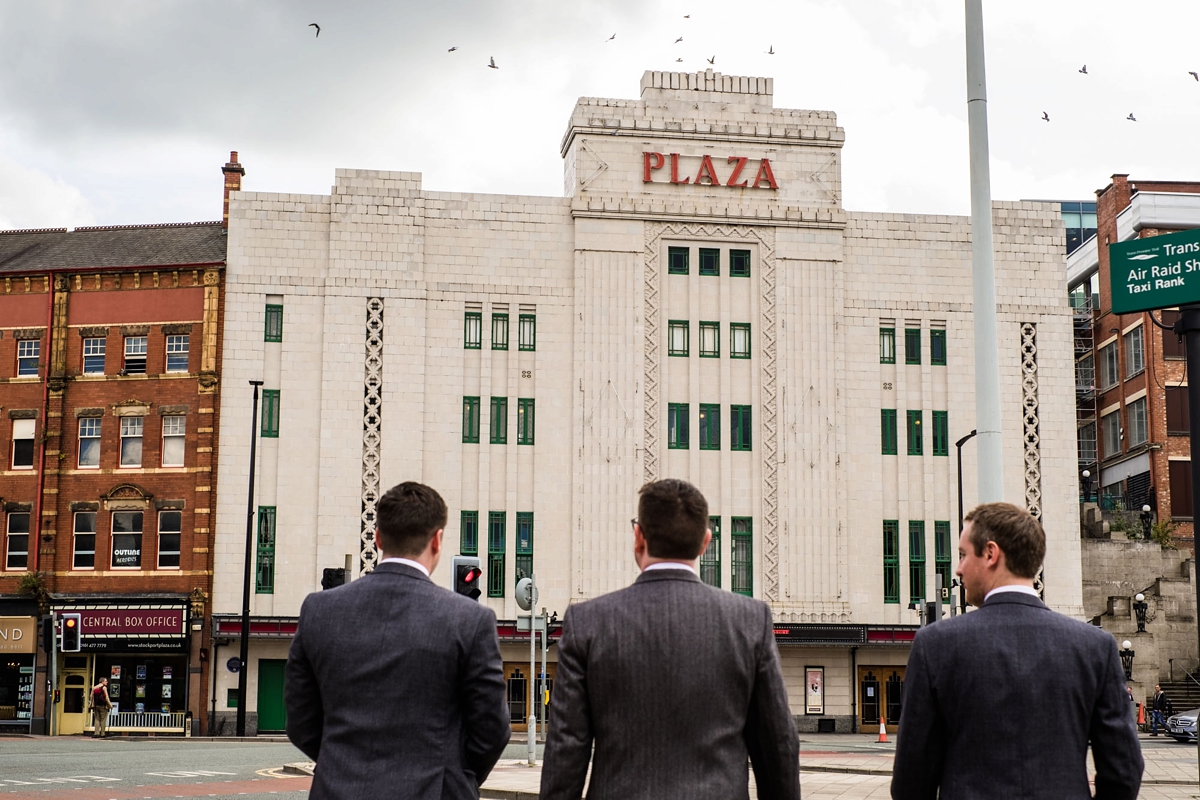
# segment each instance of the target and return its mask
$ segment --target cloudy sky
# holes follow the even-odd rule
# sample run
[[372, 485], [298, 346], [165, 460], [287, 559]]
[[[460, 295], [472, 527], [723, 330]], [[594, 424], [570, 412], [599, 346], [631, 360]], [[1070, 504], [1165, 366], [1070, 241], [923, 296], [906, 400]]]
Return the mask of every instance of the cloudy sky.
[[[221, 211], [221, 167], [231, 150], [239, 150], [249, 190], [327, 193], [336, 167], [418, 171], [429, 190], [562, 195], [562, 168], [558, 150], [566, 121], [578, 96], [635, 98], [644, 69], [697, 71], [713, 56], [724, 74], [773, 76], [776, 107], [834, 110], [846, 131], [843, 202], [850, 210], [969, 213], [962, 0], [379, 0], [375, 2], [284, 0], [0, 0], [0, 229], [218, 219]], [[996, 198], [1088, 199], [1117, 171], [1145, 178], [1200, 180], [1200, 84], [1187, 73], [1200, 70], [1200, 4], [1193, 0], [1144, 0], [1135, 14], [1125, 0], [985, 0], [993, 193]]]

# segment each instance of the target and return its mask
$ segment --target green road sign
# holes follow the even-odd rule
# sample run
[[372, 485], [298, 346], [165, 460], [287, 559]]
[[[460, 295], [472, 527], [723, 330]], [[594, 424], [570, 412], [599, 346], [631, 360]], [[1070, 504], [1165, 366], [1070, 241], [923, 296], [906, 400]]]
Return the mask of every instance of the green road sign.
[[1200, 302], [1200, 228], [1182, 232], [1131, 240], [1110, 245], [1110, 281], [1113, 313], [1125, 313], [1158, 309]]

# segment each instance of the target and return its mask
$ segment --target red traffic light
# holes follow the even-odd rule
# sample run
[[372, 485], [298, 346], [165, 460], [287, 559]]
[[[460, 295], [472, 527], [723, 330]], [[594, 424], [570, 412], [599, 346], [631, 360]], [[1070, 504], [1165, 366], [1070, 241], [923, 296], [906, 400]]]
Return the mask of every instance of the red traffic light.
[[473, 583], [483, 574], [480, 568], [469, 568], [462, 576], [462, 582], [469, 584]]

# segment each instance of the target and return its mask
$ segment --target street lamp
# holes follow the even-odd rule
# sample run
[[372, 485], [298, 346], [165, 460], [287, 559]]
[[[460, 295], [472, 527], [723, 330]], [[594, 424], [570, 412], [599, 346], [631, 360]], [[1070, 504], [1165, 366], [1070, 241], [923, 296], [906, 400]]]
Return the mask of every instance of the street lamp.
[[1144, 540], [1150, 540], [1152, 537], [1152, 514], [1150, 506], [1147, 504], [1142, 506], [1141, 512], [1141, 521]]
[[963, 526], [963, 489], [962, 466], [962, 446], [969, 440], [977, 435], [977, 430], [973, 430], [955, 443], [957, 451], [958, 523], [958, 529], [961, 533]]
[[1141, 593], [1135, 595], [1135, 601], [1132, 605], [1135, 613], [1137, 624], [1137, 632], [1142, 633], [1146, 632], [1146, 628], [1148, 604], [1145, 601], [1145, 595]]
[[1083, 503], [1088, 503], [1091, 495], [1091, 474], [1089, 470], [1085, 469], [1081, 474], [1083, 485]]
[[248, 496], [248, 504], [246, 525], [240, 644], [238, 679], [238, 703], [236, 721], [236, 736], [245, 737], [248, 682], [247, 670], [250, 620], [250, 590], [253, 536], [255, 460], [258, 412], [259, 388], [264, 382], [252, 380], [248, 382], [253, 388]]
[[1132, 671], [1135, 652], [1132, 648], [1132, 644], [1128, 639], [1122, 642], [1122, 649], [1120, 652], [1120, 657], [1123, 667], [1126, 679], [1128, 681], [1132, 680]]

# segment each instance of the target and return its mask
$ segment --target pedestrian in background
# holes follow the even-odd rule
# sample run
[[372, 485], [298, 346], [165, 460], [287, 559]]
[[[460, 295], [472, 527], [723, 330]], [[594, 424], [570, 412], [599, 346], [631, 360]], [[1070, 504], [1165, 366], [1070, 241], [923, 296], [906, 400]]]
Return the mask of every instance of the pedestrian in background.
[[958, 574], [974, 612], [924, 627], [917, 634], [908, 660], [891, 790], [893, 800], [923, 800], [969, 798], [1022, 798], [1026, 800], [1080, 800], [1093, 797], [1086, 770], [1089, 741], [1095, 766], [1095, 797], [1101, 800], [1135, 800], [1141, 783], [1143, 760], [1115, 639], [1104, 631], [1047, 609], [1032, 586], [1045, 555], [1045, 536], [1041, 524], [1026, 511], [1008, 503], [988, 503], [969, 512], [960, 538]]
[[1162, 690], [1160, 684], [1155, 684], [1155, 691], [1152, 702], [1152, 719], [1151, 723], [1152, 731], [1152, 736], [1158, 736], [1158, 729], [1161, 725], [1165, 731], [1165, 720], [1169, 713], [1171, 706], [1170, 700]]
[[93, 738], [106, 738], [107, 724], [112, 705], [107, 688], [108, 678], [101, 678], [99, 682], [93, 687], [91, 701], [93, 720]]

